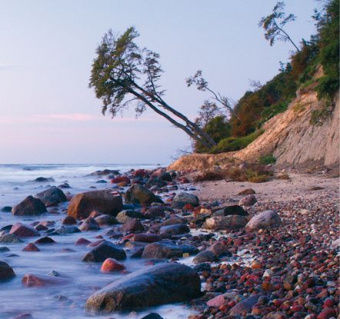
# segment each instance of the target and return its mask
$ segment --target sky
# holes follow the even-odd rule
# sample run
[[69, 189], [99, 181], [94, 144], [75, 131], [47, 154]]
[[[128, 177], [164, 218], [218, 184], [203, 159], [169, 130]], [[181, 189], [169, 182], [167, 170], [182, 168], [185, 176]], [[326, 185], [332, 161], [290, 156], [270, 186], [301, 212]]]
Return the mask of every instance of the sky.
[[[185, 79], [200, 69], [213, 90], [236, 101], [250, 88], [250, 80], [260, 81], [263, 85], [278, 73], [280, 61], [287, 63], [294, 47], [288, 43], [278, 42], [272, 47], [264, 38], [264, 32], [258, 25], [259, 20], [271, 12], [276, 2], [271, 0], [69, 0], [0, 0], [0, 163], [120, 163], [131, 164], [152, 163], [169, 164], [184, 151], [190, 151], [191, 141], [183, 132], [149, 110], [136, 120], [132, 105], [129, 110], [113, 119], [108, 113], [105, 117], [101, 113], [101, 102], [88, 86], [92, 63], [95, 57], [95, 51], [103, 36], [110, 29], [120, 34], [133, 25], [140, 34], [137, 44], [160, 54], [160, 62], [164, 71], [161, 81], [162, 88], [166, 90], [164, 99], [174, 108], [194, 120], [203, 101], [211, 96], [206, 92], [200, 92], [193, 87], [187, 88]], [[314, 23], [311, 17], [318, 2], [314, 0], [285, 0], [286, 12], [296, 14], [297, 20], [287, 25], [286, 30], [297, 43], [315, 33]]]

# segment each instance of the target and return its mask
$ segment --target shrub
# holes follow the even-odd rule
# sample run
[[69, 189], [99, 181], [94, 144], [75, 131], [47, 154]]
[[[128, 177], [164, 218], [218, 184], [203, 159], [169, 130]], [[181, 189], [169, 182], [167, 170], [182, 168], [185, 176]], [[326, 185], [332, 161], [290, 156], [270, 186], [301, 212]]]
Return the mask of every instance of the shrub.
[[226, 178], [226, 171], [222, 170], [218, 171], [206, 171], [194, 177], [193, 180], [194, 182], [213, 181], [222, 180]]
[[259, 159], [259, 163], [265, 165], [271, 164], [275, 164], [276, 163], [276, 159], [272, 154], [268, 154], [268, 155], [263, 156]]
[[258, 131], [243, 137], [230, 137], [223, 139], [212, 149], [212, 153], [220, 153], [225, 152], [236, 151], [244, 148], [250, 144], [252, 142], [264, 132], [264, 130], [258, 130]]
[[247, 181], [255, 183], [260, 183], [269, 181], [273, 175], [273, 171], [272, 170], [265, 167], [263, 165], [255, 164], [249, 165], [248, 163], [248, 168], [244, 169], [238, 167], [234, 167], [228, 170], [228, 177], [233, 180], [242, 182]]

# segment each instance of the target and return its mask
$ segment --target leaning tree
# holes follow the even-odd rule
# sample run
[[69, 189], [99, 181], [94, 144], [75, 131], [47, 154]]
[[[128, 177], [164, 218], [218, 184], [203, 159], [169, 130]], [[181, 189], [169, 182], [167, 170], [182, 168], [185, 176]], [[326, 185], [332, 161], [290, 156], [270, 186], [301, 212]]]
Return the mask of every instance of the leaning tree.
[[101, 99], [103, 103], [102, 111], [104, 115], [108, 110], [114, 118], [118, 113], [134, 102], [136, 114], [139, 115], [149, 108], [166, 119], [175, 126], [181, 129], [193, 139], [200, 142], [207, 147], [211, 147], [216, 144], [212, 138], [206, 133], [195, 123], [189, 120], [188, 118], [165, 102], [164, 98], [164, 92], [161, 88], [159, 81], [163, 72], [159, 62], [159, 54], [145, 48], [140, 48], [134, 41], [140, 34], [131, 26], [121, 35], [115, 35], [110, 29], [104, 36], [101, 43], [96, 50], [97, 55], [93, 62], [89, 86], [94, 88], [97, 98]]

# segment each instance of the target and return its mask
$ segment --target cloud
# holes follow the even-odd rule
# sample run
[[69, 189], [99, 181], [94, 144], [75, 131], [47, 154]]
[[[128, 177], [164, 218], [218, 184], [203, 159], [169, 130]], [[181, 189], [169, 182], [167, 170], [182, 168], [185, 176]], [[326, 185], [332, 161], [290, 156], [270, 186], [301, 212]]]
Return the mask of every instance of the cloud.
[[[48, 114], [34, 114], [30, 115], [10, 116], [0, 116], [0, 124], [22, 124], [28, 123], [38, 124], [36, 123], [44, 124], [66, 122], [70, 123], [83, 122], [101, 122], [105, 119], [101, 114], [80, 113], [52, 113]], [[111, 121], [115, 123], [122, 123], [141, 122], [146, 123], [157, 122], [161, 121], [159, 117], [141, 117], [137, 119], [134, 117], [125, 117], [121, 118], [117, 117], [111, 120], [109, 116], [105, 117], [106, 122]]]

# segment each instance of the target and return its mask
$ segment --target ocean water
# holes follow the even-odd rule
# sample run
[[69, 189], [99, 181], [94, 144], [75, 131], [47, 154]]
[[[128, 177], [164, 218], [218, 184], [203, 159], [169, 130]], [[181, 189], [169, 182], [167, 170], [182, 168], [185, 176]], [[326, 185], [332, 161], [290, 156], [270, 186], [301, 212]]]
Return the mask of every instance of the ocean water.
[[[37, 238], [26, 238], [23, 243], [15, 244], [0, 244], [0, 247], [8, 247], [10, 251], [0, 253], [0, 259], [8, 263], [14, 270], [16, 277], [8, 282], [0, 283], [0, 319], [10, 319], [21, 313], [30, 313], [34, 319], [58, 319], [73, 318], [77, 319], [92, 318], [139, 319], [151, 312], [157, 312], [166, 319], [186, 318], [195, 312], [184, 304], [166, 305], [138, 312], [126, 313], [117, 313], [102, 316], [90, 314], [85, 311], [85, 303], [88, 297], [98, 289], [105, 286], [124, 275], [120, 273], [110, 274], [104, 274], [100, 272], [101, 263], [87, 263], [81, 262], [82, 257], [89, 251], [89, 247], [73, 245], [80, 236], [95, 242], [100, 235], [104, 236], [109, 229], [104, 227], [100, 231], [70, 234], [63, 236], [50, 236], [58, 244], [39, 246], [40, 252], [26, 252], [22, 251], [27, 244], [34, 242]], [[60, 165], [52, 164], [50, 165], [0, 165], [0, 209], [5, 206], [13, 206], [17, 204], [29, 195], [34, 195], [52, 186], [57, 186], [66, 182], [72, 187], [62, 191], [74, 194], [95, 188], [100, 189], [112, 187], [110, 183], [97, 183], [106, 177], [89, 175], [96, 171], [106, 169], [119, 170], [123, 173], [134, 168], [156, 169], [158, 164], [124, 165]], [[6, 212], [0, 212], [0, 228], [19, 222], [29, 225], [36, 221], [55, 221], [55, 229], [61, 225], [61, 221], [65, 216], [66, 204], [60, 205], [57, 212], [51, 212], [38, 217], [18, 217]], [[65, 284], [52, 286], [30, 288], [24, 287], [21, 281], [24, 275], [30, 273], [41, 275], [48, 275], [51, 271], [55, 271], [68, 280]], [[128, 258], [124, 263], [128, 273], [147, 266], [147, 262]], [[49, 182], [33, 182], [37, 177], [54, 178]]]

